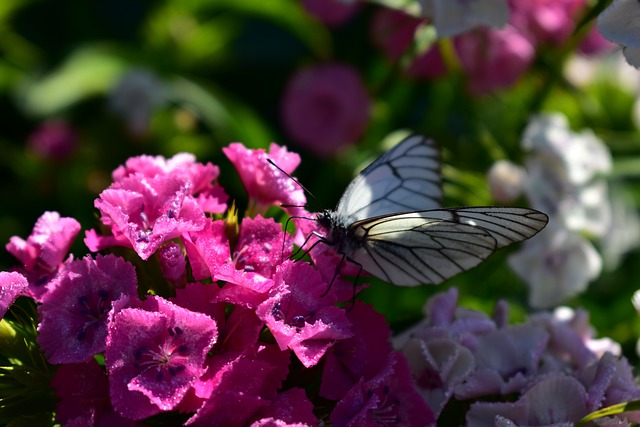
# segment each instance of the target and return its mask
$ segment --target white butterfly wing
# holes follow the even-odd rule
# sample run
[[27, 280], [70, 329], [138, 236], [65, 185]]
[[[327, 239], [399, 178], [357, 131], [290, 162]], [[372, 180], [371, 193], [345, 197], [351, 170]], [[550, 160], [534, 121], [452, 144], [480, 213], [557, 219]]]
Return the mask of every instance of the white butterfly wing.
[[364, 220], [352, 225], [353, 232], [362, 243], [361, 247], [348, 255], [368, 272], [394, 285], [411, 286], [422, 284], [437, 284], [480, 263], [497, 249], [532, 237], [546, 225], [548, 218], [545, 214], [531, 209], [504, 207], [470, 207], [472, 208], [442, 209], [398, 214]]
[[414, 135], [406, 138], [376, 160], [358, 174], [346, 189], [336, 208], [336, 213], [352, 222], [368, 218], [400, 212], [434, 209], [441, 207], [442, 192], [441, 185], [439, 152], [435, 142], [422, 136]]

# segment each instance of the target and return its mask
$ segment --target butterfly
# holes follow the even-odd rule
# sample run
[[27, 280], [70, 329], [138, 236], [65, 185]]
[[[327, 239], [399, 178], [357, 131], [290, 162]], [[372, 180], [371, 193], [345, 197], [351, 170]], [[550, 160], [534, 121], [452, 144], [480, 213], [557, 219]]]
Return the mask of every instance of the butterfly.
[[512, 207], [475, 207], [445, 208], [441, 206], [442, 193], [439, 150], [434, 141], [419, 135], [412, 135], [403, 140], [360, 172], [347, 187], [335, 210], [324, 210], [317, 214], [316, 221], [327, 232], [319, 240], [331, 246], [342, 256], [338, 271], [346, 259], [373, 275], [391, 284], [403, 286], [414, 286], [422, 284], [437, 284], [477, 265], [498, 249], [532, 237], [546, 226], [548, 219], [546, 214], [532, 209]]

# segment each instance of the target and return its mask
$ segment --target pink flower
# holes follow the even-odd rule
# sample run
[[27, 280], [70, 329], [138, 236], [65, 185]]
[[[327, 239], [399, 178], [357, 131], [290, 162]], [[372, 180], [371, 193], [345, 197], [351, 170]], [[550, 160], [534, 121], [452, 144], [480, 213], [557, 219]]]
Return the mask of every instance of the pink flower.
[[249, 197], [258, 205], [258, 210], [265, 210], [268, 206], [281, 204], [301, 207], [307, 204], [303, 189], [291, 178], [270, 164], [266, 159], [271, 159], [278, 167], [290, 175], [300, 163], [300, 158], [298, 154], [287, 151], [286, 147], [281, 147], [273, 143], [270, 146], [268, 153], [261, 149], [253, 150], [245, 147], [239, 143], [234, 143], [222, 149], [225, 154], [233, 164], [238, 172]]
[[468, 75], [469, 81], [469, 87], [472, 92], [478, 94], [486, 93], [513, 85], [519, 78], [531, 65], [535, 57], [535, 49], [529, 39], [523, 35], [511, 25], [507, 25], [503, 30], [481, 29], [461, 35], [455, 39], [455, 44], [462, 66]]
[[77, 135], [73, 128], [66, 123], [58, 121], [50, 121], [41, 124], [29, 137], [27, 144], [29, 149], [38, 156], [45, 159], [59, 160], [63, 160], [69, 157], [77, 147]]
[[328, 284], [323, 281], [319, 273], [308, 264], [285, 261], [278, 269], [274, 277], [275, 286], [270, 290], [270, 297], [257, 308], [256, 313], [264, 321], [282, 350], [290, 348], [306, 368], [316, 365], [335, 341], [351, 337], [350, 325], [344, 310], [332, 305], [334, 301], [322, 296], [326, 291]]
[[143, 260], [147, 260], [162, 244], [187, 232], [202, 230], [205, 226], [207, 219], [198, 203], [190, 194], [191, 182], [174, 175], [160, 175], [150, 178], [137, 174], [116, 182], [101, 193], [95, 204], [102, 214], [101, 220], [123, 244], [133, 248]]
[[28, 286], [28, 281], [23, 275], [17, 272], [0, 272], [0, 319], [5, 315], [7, 311], [19, 296], [27, 292]]
[[336, 63], [328, 63], [300, 70], [293, 76], [286, 87], [282, 102], [282, 115], [285, 129], [294, 141], [318, 155], [324, 157], [334, 156], [341, 148], [359, 141], [370, 118], [371, 100], [356, 70], [347, 65]]
[[183, 236], [183, 242], [189, 261], [194, 279], [201, 280], [214, 276], [222, 267], [230, 262], [231, 258], [229, 244], [224, 228], [226, 224], [221, 220], [215, 221], [206, 221], [204, 229], [190, 232]]
[[55, 276], [59, 269], [81, 227], [75, 219], [61, 216], [56, 212], [45, 212], [37, 221], [31, 234], [26, 241], [17, 236], [10, 237], [10, 241], [6, 246], [7, 251], [17, 258], [23, 265], [20, 271], [29, 279], [29, 291], [37, 301], [47, 292], [51, 281]]
[[195, 197], [204, 211], [211, 213], [223, 213], [226, 209], [226, 201], [228, 197], [220, 186], [213, 183], [219, 177], [219, 168], [210, 163], [204, 164], [196, 162], [195, 156], [188, 153], [179, 153], [168, 159], [161, 156], [149, 156], [145, 155], [129, 158], [124, 165], [117, 168], [112, 174], [114, 182], [120, 182], [132, 175], [140, 174], [147, 178], [154, 178], [160, 176], [175, 176], [184, 181], [190, 182], [189, 189], [191, 195]]
[[436, 421], [431, 410], [415, 388], [407, 362], [401, 354], [394, 352], [389, 354], [383, 369], [373, 378], [367, 381], [361, 379], [337, 404], [330, 417], [331, 425], [335, 427], [356, 426], [400, 425], [410, 427], [434, 426]]
[[199, 377], [206, 371], [204, 367], [205, 357], [217, 339], [217, 324], [208, 316], [182, 308], [159, 297], [150, 297], [137, 308], [126, 308], [116, 314], [109, 326], [105, 356], [105, 362], [109, 376], [111, 401], [117, 412], [130, 419], [143, 419], [163, 411], [168, 411], [174, 409]]
[[184, 284], [186, 273], [186, 260], [181, 246], [174, 242], [169, 242], [160, 248], [158, 252], [161, 270], [164, 277], [174, 286], [179, 286]]
[[329, 26], [340, 26], [350, 19], [359, 9], [361, 5], [359, 0], [354, 0], [350, 2], [343, 0], [302, 0], [303, 7], [310, 13]]
[[38, 310], [41, 318], [38, 328], [39, 334], [37, 340], [51, 364], [87, 362], [95, 355], [104, 351], [107, 332], [107, 323], [114, 312], [137, 300], [137, 281], [134, 267], [124, 260], [113, 255], [103, 256], [99, 255], [94, 261], [90, 256], [69, 263], [61, 273], [56, 287], [47, 294]]
[[510, 22], [523, 33], [527, 34], [535, 45], [545, 43], [559, 45], [565, 42], [575, 28], [576, 18], [578, 14], [585, 4], [585, 0], [531, 0], [527, 1], [513, 0], [509, 0], [511, 11]]

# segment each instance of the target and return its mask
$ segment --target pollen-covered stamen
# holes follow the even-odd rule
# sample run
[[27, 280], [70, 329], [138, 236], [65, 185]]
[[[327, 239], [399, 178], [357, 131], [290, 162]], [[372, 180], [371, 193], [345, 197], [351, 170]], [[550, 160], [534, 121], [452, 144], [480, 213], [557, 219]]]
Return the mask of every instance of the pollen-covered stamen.
[[[187, 345], [172, 346], [165, 344], [154, 350], [146, 345], [142, 346], [135, 350], [134, 355], [135, 360], [134, 367], [139, 370], [141, 374], [155, 370], [155, 377], [157, 381], [163, 380], [167, 374], [171, 376], [177, 375], [186, 369], [183, 361], [189, 350]], [[171, 336], [181, 335], [183, 332], [180, 328], [176, 327], [174, 328], [167, 328]]]
[[111, 300], [109, 292], [106, 290], [99, 290], [97, 293], [97, 298], [94, 298], [92, 302], [88, 295], [84, 295], [78, 298], [78, 313], [88, 318], [76, 336], [76, 340], [80, 341], [84, 340], [91, 329], [97, 330], [103, 322], [106, 315], [111, 308]]
[[[401, 419], [397, 412], [397, 408], [399, 403], [396, 399], [389, 397], [389, 388], [384, 385], [383, 392], [384, 398], [377, 408], [372, 411], [373, 418], [377, 425], [388, 426], [398, 425], [401, 423]], [[371, 390], [368, 394], [372, 394]]]

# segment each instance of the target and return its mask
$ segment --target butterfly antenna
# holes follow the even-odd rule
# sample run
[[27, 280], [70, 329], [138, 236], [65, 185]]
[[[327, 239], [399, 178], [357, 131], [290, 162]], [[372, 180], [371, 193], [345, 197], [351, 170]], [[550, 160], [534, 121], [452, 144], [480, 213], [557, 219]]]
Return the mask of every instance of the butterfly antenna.
[[278, 166], [272, 159], [268, 158], [267, 157], [266, 161], [277, 169], [282, 173], [288, 177], [293, 181], [308, 194], [315, 199], [317, 198], [303, 185], [295, 178], [291, 175]]

